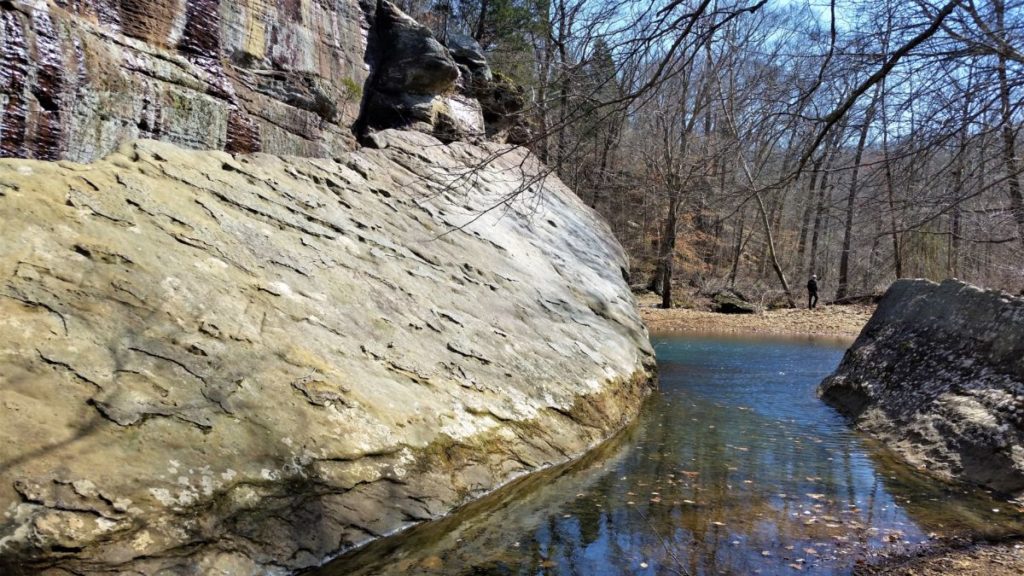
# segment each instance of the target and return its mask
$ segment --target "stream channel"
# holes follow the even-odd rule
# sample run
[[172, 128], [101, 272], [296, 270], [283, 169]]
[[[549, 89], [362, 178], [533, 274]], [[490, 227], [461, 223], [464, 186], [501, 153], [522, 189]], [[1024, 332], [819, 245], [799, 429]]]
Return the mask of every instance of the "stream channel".
[[368, 574], [529, 575], [648, 575], [849, 574], [859, 560], [911, 551], [942, 535], [998, 536], [1024, 533], [1024, 517], [1016, 509], [979, 491], [943, 484], [895, 462], [883, 447], [850, 429], [842, 417], [815, 396], [816, 385], [837, 367], [847, 343], [809, 339], [747, 338], [667, 335], [653, 337], [659, 363], [660, 385], [635, 425], [579, 461], [526, 478], [443, 519], [377, 542], [317, 570], [317, 576], [344, 576]]

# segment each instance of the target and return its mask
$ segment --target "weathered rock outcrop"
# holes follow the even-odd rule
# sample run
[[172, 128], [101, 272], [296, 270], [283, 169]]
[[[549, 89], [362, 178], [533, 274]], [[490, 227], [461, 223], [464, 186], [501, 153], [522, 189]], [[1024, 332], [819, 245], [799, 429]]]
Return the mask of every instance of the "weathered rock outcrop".
[[367, 81], [362, 111], [355, 127], [356, 133], [363, 137], [375, 130], [394, 129], [416, 130], [430, 134], [446, 142], [458, 140], [477, 140], [487, 137], [496, 141], [522, 144], [529, 141], [530, 131], [523, 112], [526, 102], [524, 90], [506, 78], [492, 73], [481, 48], [473, 38], [451, 33], [445, 46], [434, 37], [429, 29], [415, 21], [389, 2], [380, 1], [372, 16], [366, 57], [373, 71]]
[[492, 72], [481, 47], [473, 38], [452, 32], [447, 39], [447, 47], [459, 69], [459, 77], [456, 87], [459, 94], [464, 98], [469, 98], [477, 102], [486, 135], [493, 140], [523, 145], [529, 144], [532, 137], [532, 131], [524, 113], [527, 103], [525, 90], [505, 76]]
[[354, 147], [351, 126], [358, 113], [368, 67], [364, 61], [370, 4], [362, 7], [357, 0], [318, 2], [291, 0], [14, 0], [0, 5], [0, 157], [93, 161], [115, 150], [124, 141], [139, 138], [158, 139], [193, 148], [324, 157]]
[[448, 141], [482, 136], [484, 132], [483, 118], [477, 101], [455, 94], [456, 81], [460, 78], [460, 71], [447, 48], [434, 38], [430, 30], [415, 21], [389, 2], [379, 2], [375, 11], [369, 40], [368, 55], [373, 71], [368, 82], [362, 112], [356, 127], [356, 132], [362, 134], [372, 129], [396, 128], [417, 130], [443, 137]]
[[1024, 495], [1024, 299], [981, 289], [953, 280], [937, 284], [922, 280], [901, 280], [892, 285], [877, 310], [843, 360], [836, 373], [823, 382], [818, 392], [825, 400], [856, 420], [857, 426], [883, 439], [902, 458], [939, 476], [975, 483], [1017, 499]]
[[625, 256], [604, 223], [551, 175], [519, 201], [508, 198], [540, 168], [519, 149], [442, 143], [422, 133], [385, 131], [375, 137], [384, 149], [365, 149], [330, 160], [186, 151], [165, 143], [136, 142], [94, 165], [7, 160], [0, 162], [0, 484], [0, 572], [8, 574], [62, 567], [78, 573], [281, 574], [317, 564], [343, 550], [441, 514], [522, 474], [573, 458], [632, 420], [648, 390], [654, 358], [624, 278]]
[[143, 138], [171, 142], [188, 148], [325, 157], [355, 148], [356, 137], [387, 128], [417, 129], [448, 141], [482, 138], [525, 144], [531, 135], [522, 113], [526, 103], [524, 90], [505, 78], [492, 75], [481, 50], [470, 38], [454, 36], [446, 48], [428, 30], [385, 0], [300, 1], [296, 0], [74, 0], [17, 0], [0, 3], [0, 157], [93, 161], [115, 150], [123, 142]]

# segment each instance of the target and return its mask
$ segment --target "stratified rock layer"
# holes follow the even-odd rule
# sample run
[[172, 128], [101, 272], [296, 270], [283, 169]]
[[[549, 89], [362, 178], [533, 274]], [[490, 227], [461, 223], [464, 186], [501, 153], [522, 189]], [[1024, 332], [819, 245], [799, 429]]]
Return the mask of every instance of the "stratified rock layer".
[[320, 563], [338, 552], [437, 516], [522, 474], [575, 457], [631, 421], [649, 390], [653, 356], [625, 282], [625, 256], [605, 225], [554, 177], [534, 178], [540, 168], [521, 149], [443, 144], [425, 134], [385, 131], [375, 137], [383, 149], [366, 149], [329, 160], [187, 151], [159, 142], [136, 142], [94, 165], [7, 160], [0, 163], [0, 478], [0, 571], [7, 574], [63, 567], [78, 573], [282, 574]]
[[1010, 497], [1024, 497], [1024, 300], [996, 291], [987, 291], [953, 280], [937, 284], [922, 280], [902, 280], [893, 284], [852, 348], [848, 351], [836, 373], [823, 382], [818, 392], [825, 400], [856, 420], [857, 425], [881, 438], [910, 463], [946, 478], [958, 479], [988, 487]]
[[115, 150], [124, 141], [140, 138], [158, 139], [193, 148], [324, 157], [355, 146], [350, 127], [357, 116], [368, 69], [365, 60], [368, 23], [366, 12], [375, 9], [371, 2], [362, 7], [357, 0], [310, 1], [290, 0], [18, 0], [0, 3], [0, 157], [93, 161]]

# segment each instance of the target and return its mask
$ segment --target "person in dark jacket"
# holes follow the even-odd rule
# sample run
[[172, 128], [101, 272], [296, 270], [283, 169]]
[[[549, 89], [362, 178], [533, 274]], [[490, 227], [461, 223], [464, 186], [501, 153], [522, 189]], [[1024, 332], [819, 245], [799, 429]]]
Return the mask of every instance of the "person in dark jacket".
[[818, 289], [817, 276], [813, 274], [812, 275], [807, 284], [808, 298], [808, 309], [814, 309], [818, 301]]

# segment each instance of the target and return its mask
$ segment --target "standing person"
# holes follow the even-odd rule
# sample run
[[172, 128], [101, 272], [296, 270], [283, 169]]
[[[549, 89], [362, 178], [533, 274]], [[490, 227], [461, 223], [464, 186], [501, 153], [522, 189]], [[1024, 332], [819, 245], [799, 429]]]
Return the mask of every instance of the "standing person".
[[818, 286], [816, 273], [812, 275], [807, 284], [808, 298], [808, 309], [814, 309], [818, 301]]

